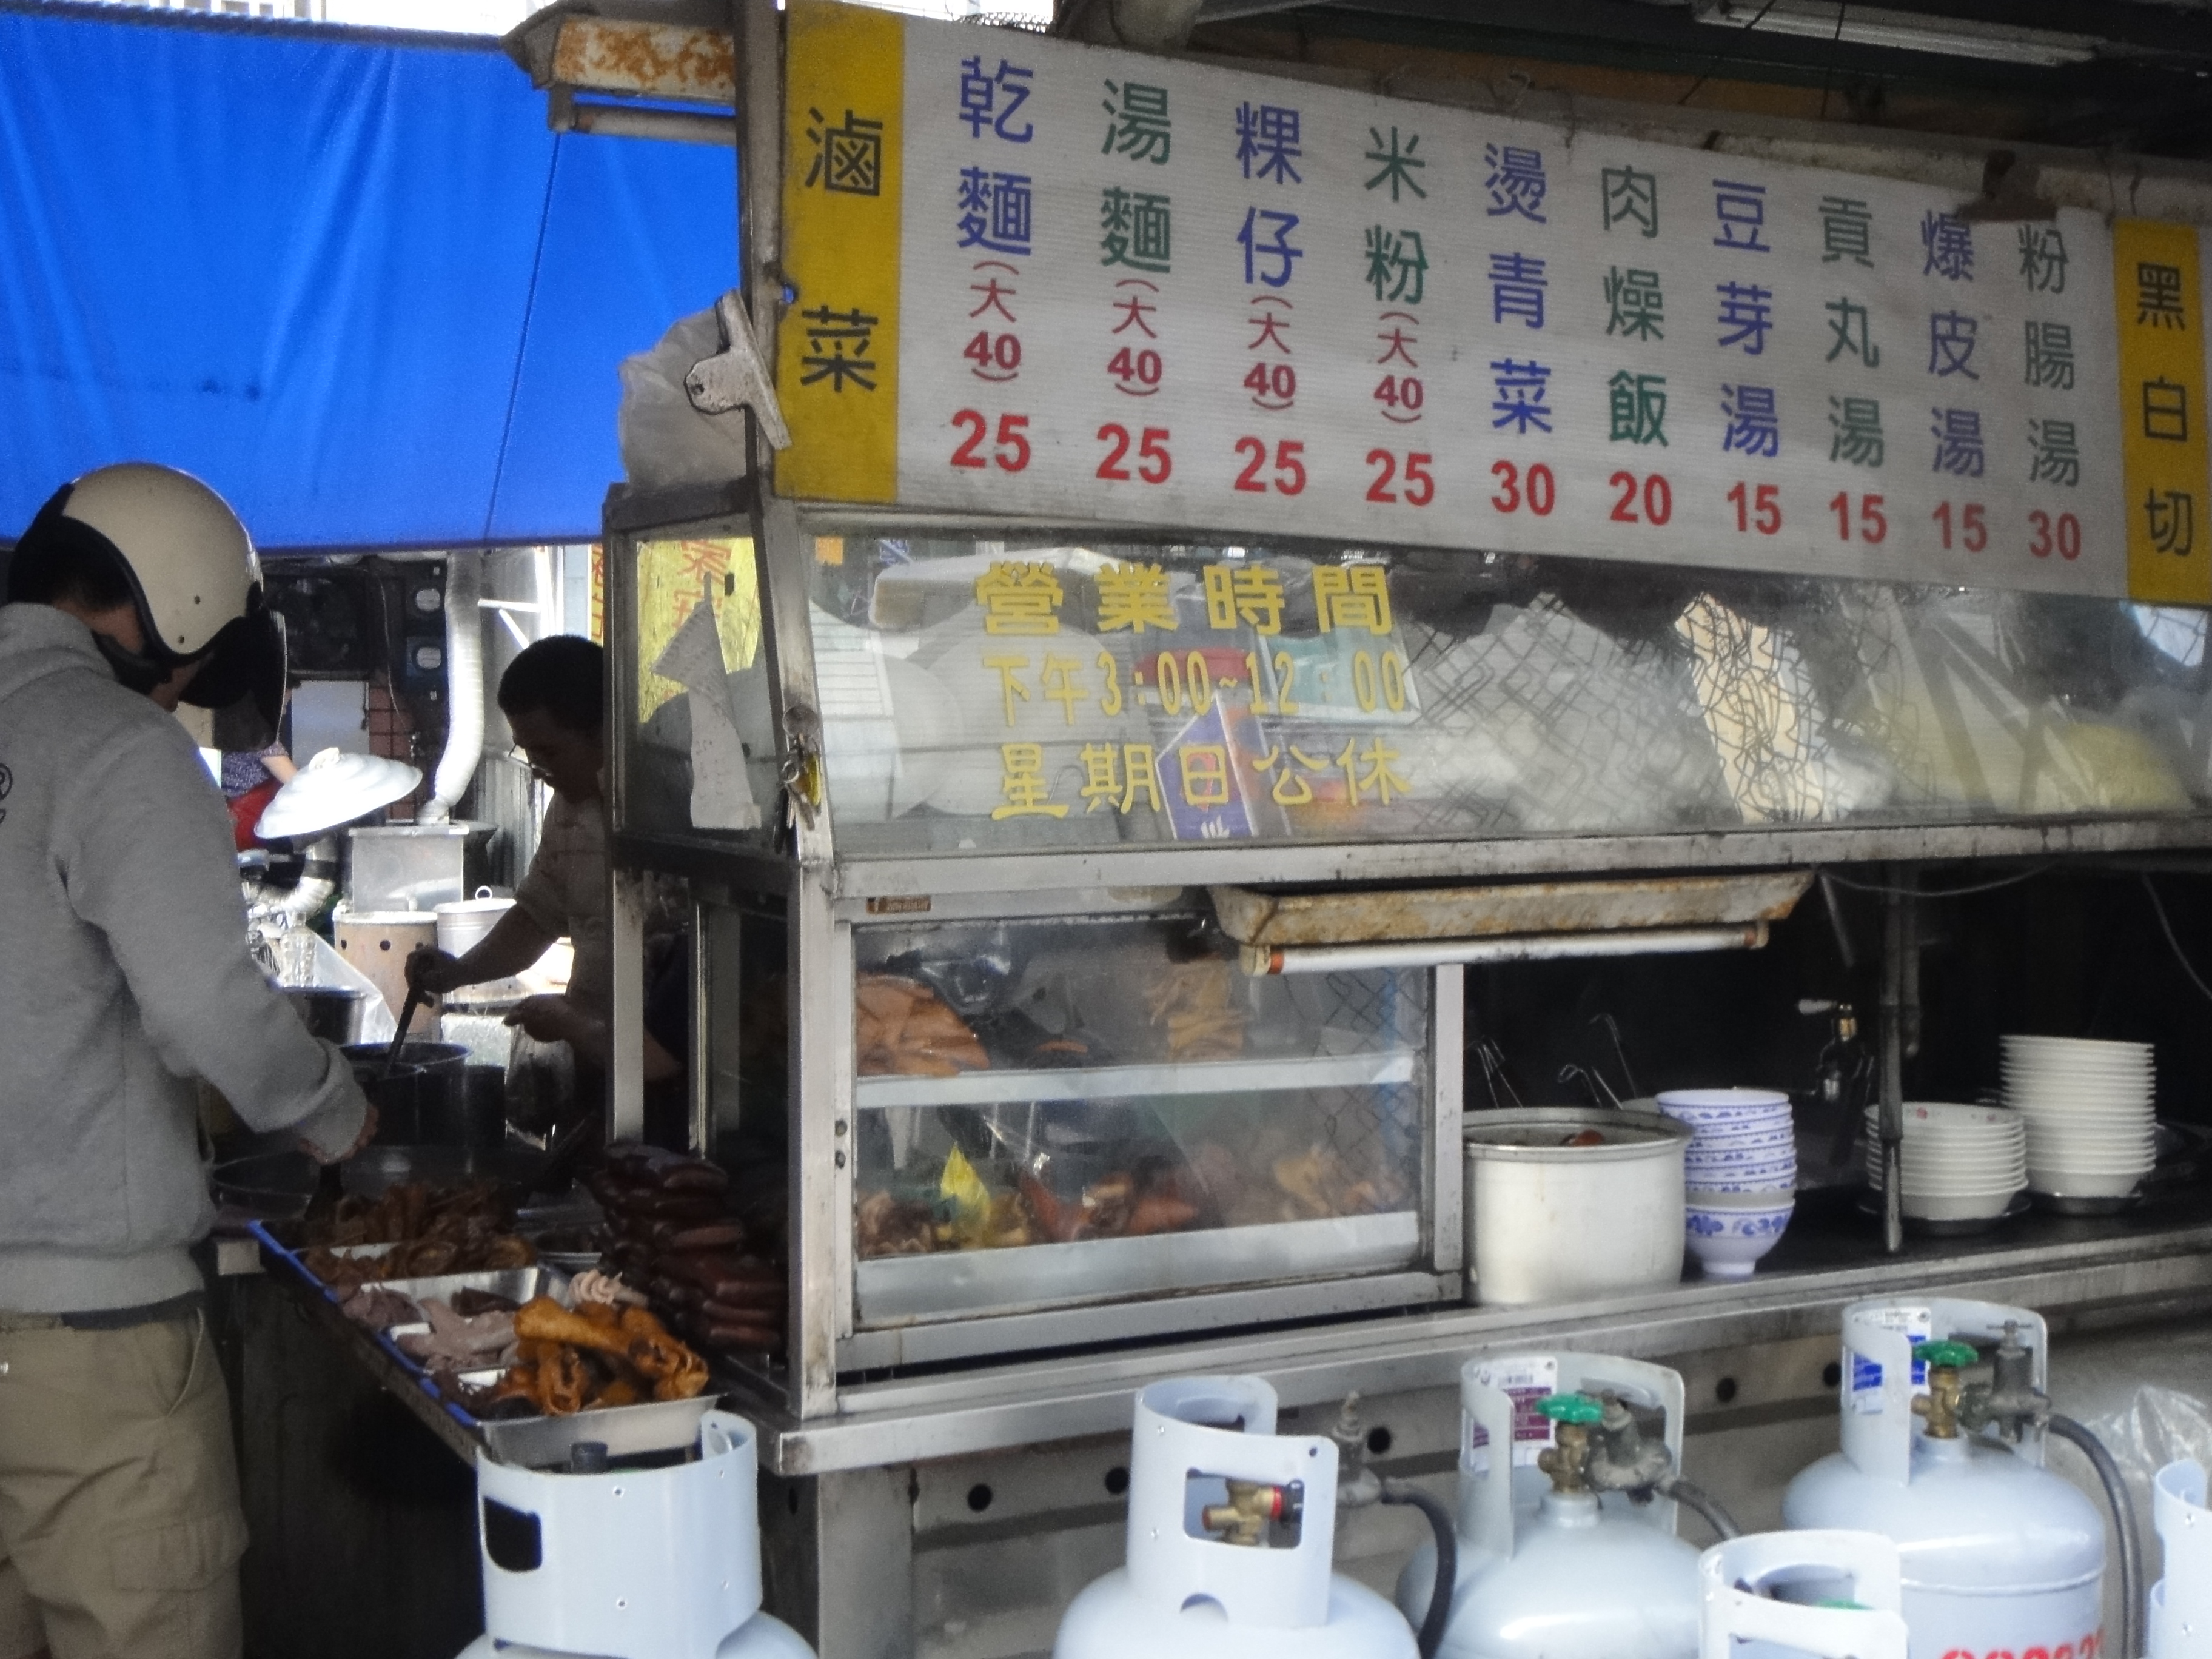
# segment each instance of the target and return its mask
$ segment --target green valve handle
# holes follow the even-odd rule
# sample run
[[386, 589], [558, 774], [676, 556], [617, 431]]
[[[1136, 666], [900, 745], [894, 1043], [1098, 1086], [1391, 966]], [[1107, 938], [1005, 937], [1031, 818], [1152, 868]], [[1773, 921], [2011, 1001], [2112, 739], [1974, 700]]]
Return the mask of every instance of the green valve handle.
[[1957, 1369], [1975, 1364], [1980, 1358], [1977, 1351], [1972, 1345], [1953, 1340], [1936, 1340], [1914, 1343], [1912, 1349], [1912, 1358], [1928, 1366]]
[[1597, 1424], [1602, 1420], [1603, 1408], [1599, 1401], [1584, 1394], [1561, 1392], [1547, 1395], [1536, 1402], [1536, 1410], [1552, 1421], [1587, 1425]]

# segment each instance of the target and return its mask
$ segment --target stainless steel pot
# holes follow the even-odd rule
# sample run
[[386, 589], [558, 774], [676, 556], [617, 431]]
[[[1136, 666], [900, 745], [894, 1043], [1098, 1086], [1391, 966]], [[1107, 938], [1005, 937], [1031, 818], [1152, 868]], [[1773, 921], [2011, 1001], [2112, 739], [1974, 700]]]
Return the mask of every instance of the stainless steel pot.
[[359, 1042], [368, 1001], [375, 994], [368, 988], [340, 986], [279, 986], [278, 989], [313, 1035], [343, 1046]]
[[[1680, 1278], [1684, 1249], [1685, 1153], [1693, 1134], [1688, 1126], [1655, 1113], [1580, 1107], [1545, 1107], [1473, 1112], [1463, 1119], [1464, 1218], [1470, 1299], [1485, 1304], [1518, 1305], [1583, 1298], [1676, 1283]], [[1571, 1146], [1565, 1143], [1589, 1133], [1602, 1137], [1600, 1145]]]

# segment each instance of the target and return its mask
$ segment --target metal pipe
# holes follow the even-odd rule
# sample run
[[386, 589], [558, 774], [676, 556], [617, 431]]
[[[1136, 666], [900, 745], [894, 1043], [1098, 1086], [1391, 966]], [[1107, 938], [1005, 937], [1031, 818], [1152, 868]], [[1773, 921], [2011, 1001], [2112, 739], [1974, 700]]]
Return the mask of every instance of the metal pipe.
[[2095, 1470], [2113, 1515], [2119, 1546], [2122, 1586], [2121, 1659], [2142, 1659], [2142, 1639], [2145, 1606], [2142, 1551], [2134, 1509], [2123, 1475], [2112, 1456], [2096, 1437], [2077, 1420], [2054, 1412], [2047, 1419], [2047, 1431], [2074, 1445], [2086, 1455]]
[[1388, 941], [1368, 944], [1303, 946], [1245, 946], [1241, 955], [1245, 971], [1254, 975], [1333, 972], [1651, 954], [1668, 954], [1764, 947], [1769, 924], [1759, 921], [1717, 927], [1505, 936], [1478, 939]]
[[1884, 896], [1883, 953], [1881, 995], [1881, 1049], [1878, 1133], [1883, 1180], [1883, 1242], [1887, 1252], [1898, 1254], [1903, 1248], [1901, 1153], [1903, 1131], [1902, 1103], [1904, 935], [1902, 895], [1894, 881]]
[[734, 148], [738, 141], [738, 125], [735, 117], [572, 100], [565, 112], [556, 112], [549, 105], [550, 125], [590, 135], [637, 138]]
[[434, 773], [434, 793], [418, 816], [425, 823], [447, 822], [471, 781], [482, 757], [484, 736], [484, 696], [482, 613], [483, 553], [458, 550], [448, 556], [445, 596], [448, 728], [446, 744]]

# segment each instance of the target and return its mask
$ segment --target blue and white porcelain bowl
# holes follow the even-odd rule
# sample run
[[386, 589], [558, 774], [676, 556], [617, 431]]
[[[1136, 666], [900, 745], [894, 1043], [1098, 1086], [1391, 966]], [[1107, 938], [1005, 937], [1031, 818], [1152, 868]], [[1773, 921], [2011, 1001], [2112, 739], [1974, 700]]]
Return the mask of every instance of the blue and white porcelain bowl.
[[1697, 1129], [1694, 1139], [1695, 1147], [1707, 1151], [1780, 1150], [1794, 1148], [1796, 1133], [1790, 1121], [1784, 1117], [1774, 1126], [1746, 1132]]
[[1668, 1091], [1656, 1097], [1661, 1111], [1698, 1127], [1741, 1131], [1767, 1126], [1778, 1121], [1787, 1121], [1792, 1109], [1789, 1096], [1774, 1091], [1742, 1088]]
[[1686, 1195], [1685, 1238], [1689, 1252], [1698, 1259], [1705, 1277], [1736, 1280], [1752, 1276], [1758, 1261], [1774, 1248], [1786, 1229], [1794, 1211], [1794, 1194], [1733, 1194], [1713, 1191], [1693, 1191]]
[[1794, 1145], [1760, 1148], [1711, 1148], [1694, 1140], [1686, 1154], [1686, 1168], [1735, 1169], [1770, 1169], [1794, 1165], [1796, 1158]]
[[1778, 1194], [1794, 1199], [1796, 1176], [1794, 1170], [1784, 1175], [1751, 1177], [1733, 1175], [1717, 1176], [1708, 1173], [1692, 1177], [1692, 1189], [1704, 1194], [1728, 1196], [1763, 1195], [1771, 1199]]

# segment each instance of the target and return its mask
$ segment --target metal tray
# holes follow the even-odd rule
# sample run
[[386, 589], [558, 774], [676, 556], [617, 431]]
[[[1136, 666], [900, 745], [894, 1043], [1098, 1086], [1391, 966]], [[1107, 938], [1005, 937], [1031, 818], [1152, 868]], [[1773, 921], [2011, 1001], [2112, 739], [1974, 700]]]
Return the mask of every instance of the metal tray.
[[[488, 1453], [499, 1462], [539, 1468], [566, 1464], [575, 1444], [586, 1441], [605, 1443], [610, 1457], [617, 1458], [677, 1450], [696, 1444], [702, 1417], [719, 1403], [719, 1396], [710, 1391], [690, 1400], [587, 1410], [567, 1417], [483, 1420], [463, 1417], [483, 1436]], [[472, 1387], [483, 1387], [502, 1375], [498, 1370], [460, 1373], [461, 1380]]]
[[507, 1297], [520, 1304], [540, 1295], [550, 1295], [567, 1306], [569, 1276], [557, 1268], [542, 1263], [526, 1267], [483, 1271], [380, 1281], [376, 1287], [394, 1290], [416, 1302], [417, 1305], [426, 1297], [448, 1299], [456, 1291], [473, 1289]]

